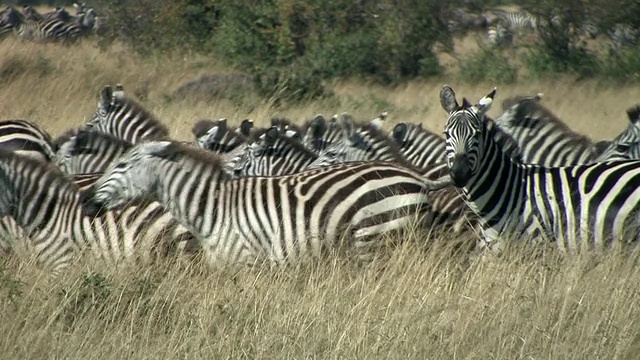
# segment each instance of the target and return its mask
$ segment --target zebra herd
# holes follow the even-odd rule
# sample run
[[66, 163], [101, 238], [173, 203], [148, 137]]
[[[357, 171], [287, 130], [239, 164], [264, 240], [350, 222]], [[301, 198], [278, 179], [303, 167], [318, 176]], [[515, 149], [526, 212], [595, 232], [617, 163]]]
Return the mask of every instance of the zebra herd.
[[[481, 15], [482, 21], [474, 20], [475, 24], [482, 25], [474, 27], [478, 29], [486, 29], [486, 37], [490, 46], [499, 47], [506, 47], [529, 42], [539, 37], [541, 31], [546, 31], [552, 28], [560, 28], [563, 20], [562, 15], [557, 15], [548, 20], [542, 19], [524, 10], [509, 11], [498, 8], [488, 10]], [[612, 54], [619, 54], [623, 47], [640, 45], [640, 30], [627, 23], [616, 23], [603, 30], [590, 21], [586, 21], [577, 29], [570, 29], [575, 35], [582, 39], [594, 39], [600, 36], [607, 44]], [[462, 14], [458, 17], [468, 17], [473, 20], [479, 15]]]
[[30, 121], [16, 119], [0, 121], [0, 251], [6, 255], [25, 252], [56, 272], [68, 265], [83, 250], [114, 263], [126, 259], [146, 262], [173, 255], [202, 254], [210, 265], [251, 264], [265, 260], [278, 264], [319, 257], [328, 252], [343, 248], [354, 253], [360, 261], [369, 262], [388, 234], [415, 227], [456, 237], [481, 233], [480, 245], [494, 250], [507, 238], [555, 241], [561, 250], [629, 243], [639, 238], [640, 161], [635, 160], [640, 139], [640, 107], [628, 109], [629, 125], [614, 140], [595, 143], [569, 128], [542, 105], [541, 95], [515, 97], [504, 101], [502, 114], [493, 120], [486, 115], [495, 95], [495, 90], [472, 106], [466, 99], [459, 105], [452, 88], [444, 86], [439, 99], [448, 116], [444, 139], [415, 123], [397, 123], [389, 133], [383, 130], [386, 113], [368, 122], [358, 122], [346, 113], [327, 118], [320, 114], [300, 124], [281, 118], [271, 118], [271, 127], [259, 128], [248, 118], [234, 128], [226, 119], [198, 121], [193, 128], [194, 142], [172, 141], [166, 127], [140, 104], [127, 97], [122, 86], [106, 86], [100, 90], [97, 108], [86, 125], [54, 138]]
[[79, 4], [75, 3], [74, 6], [76, 15], [72, 15], [63, 8], [57, 8], [49, 12], [41, 14], [30, 5], [25, 5], [22, 12], [12, 6], [8, 6], [0, 12], [0, 37], [13, 33], [20, 39], [41, 42], [69, 42], [74, 41], [82, 37], [99, 32], [103, 25], [103, 19], [97, 16], [93, 8], [88, 8], [85, 3]]

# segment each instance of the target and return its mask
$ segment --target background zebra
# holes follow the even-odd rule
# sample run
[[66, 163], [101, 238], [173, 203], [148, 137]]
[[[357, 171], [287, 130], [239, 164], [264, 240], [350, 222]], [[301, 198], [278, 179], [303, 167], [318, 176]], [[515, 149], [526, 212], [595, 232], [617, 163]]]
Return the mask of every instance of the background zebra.
[[490, 244], [497, 238], [505, 235], [542, 237], [556, 242], [561, 249], [577, 250], [583, 247], [593, 245], [601, 247], [612, 242], [624, 243], [638, 240], [640, 235], [640, 161], [626, 162], [610, 162], [559, 168], [548, 168], [532, 165], [522, 165], [516, 144], [492, 120], [485, 117], [495, 94], [495, 89], [473, 106], [464, 98], [461, 106], [456, 100], [453, 89], [445, 85], [441, 91], [440, 98], [442, 106], [448, 114], [445, 130], [447, 146], [447, 162], [453, 182], [461, 188], [470, 205], [482, 218], [485, 240]]
[[423, 168], [431, 164], [444, 163], [445, 159], [445, 142], [443, 138], [428, 130], [422, 127], [422, 124], [399, 123], [393, 128], [391, 136], [392, 140], [399, 146], [399, 150], [402, 156], [418, 168]]
[[90, 120], [86, 125], [88, 129], [105, 133], [134, 144], [144, 140], [162, 140], [169, 137], [169, 130], [147, 110], [139, 104], [131, 99], [125, 96], [122, 89], [118, 89], [114, 90], [113, 86], [107, 85], [99, 92], [99, 99], [96, 112], [92, 116]]
[[127, 206], [121, 210], [104, 212], [98, 217], [88, 216], [82, 205], [84, 197], [79, 188], [66, 178], [53, 166], [5, 151], [0, 149], [0, 185], [3, 190], [0, 193], [0, 216], [10, 216], [26, 235], [25, 243], [10, 245], [35, 255], [42, 265], [57, 270], [67, 265], [80, 250], [88, 248], [96, 255], [112, 262], [127, 258], [138, 258], [148, 261], [158, 255], [162, 256], [185, 249], [193, 249], [195, 242], [192, 236], [156, 203]]
[[170, 142], [151, 142], [137, 145], [121, 157], [98, 182], [92, 199], [98, 207], [117, 208], [140, 196], [151, 197], [163, 204], [200, 239], [206, 253], [212, 264], [233, 263], [253, 263], [262, 257], [278, 263], [320, 256], [323, 252], [337, 248], [346, 230], [353, 234], [353, 242], [348, 241], [349, 245], [354, 246], [365, 260], [372, 256], [371, 248], [380, 243], [372, 240], [379, 234], [403, 228], [419, 217], [429, 206], [427, 192], [447, 184], [448, 178], [442, 182], [428, 181], [418, 174], [390, 163], [356, 163], [319, 169], [282, 177], [245, 177], [233, 180], [221, 169], [220, 158], [209, 152]]
[[108, 134], [94, 131], [82, 130], [64, 135], [55, 141], [59, 144], [59, 148], [56, 154], [55, 164], [63, 173], [69, 175], [101, 172], [105, 171], [110, 164], [132, 146], [130, 142], [114, 137]]
[[16, 119], [0, 120], [0, 148], [9, 151], [45, 162], [49, 162], [54, 159], [56, 151], [55, 146], [51, 137], [47, 132], [35, 124], [26, 120]]
[[542, 165], [552, 167], [592, 163], [610, 142], [602, 142], [594, 143], [591, 139], [572, 130], [545, 107], [540, 102], [542, 94], [537, 94], [533, 96], [508, 99], [503, 102], [503, 113], [497, 117], [495, 121], [500, 128], [514, 139], [521, 150], [522, 159], [524, 163]]

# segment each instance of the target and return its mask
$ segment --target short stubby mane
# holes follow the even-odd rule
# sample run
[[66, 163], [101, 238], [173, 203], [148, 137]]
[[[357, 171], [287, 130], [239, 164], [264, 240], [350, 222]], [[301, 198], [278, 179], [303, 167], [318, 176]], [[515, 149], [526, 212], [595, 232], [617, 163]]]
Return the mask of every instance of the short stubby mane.
[[302, 153], [310, 157], [317, 157], [317, 154], [305, 146], [300, 141], [288, 136], [278, 130], [276, 138], [272, 142], [265, 139], [259, 139], [258, 142], [265, 145], [267, 149], [269, 148], [273, 148], [273, 144], [277, 143], [284, 144], [274, 147], [277, 148], [282, 148], [287, 147], [293, 149], [294, 152], [298, 153]]
[[485, 115], [484, 119], [489, 135], [494, 139], [501, 151], [509, 157], [513, 161], [517, 163], [522, 164], [523, 162], [522, 151], [513, 137], [500, 128], [493, 119]]
[[224, 160], [216, 153], [178, 142], [173, 141], [168, 144], [160, 151], [152, 153], [154, 156], [171, 161], [180, 162], [185, 162], [204, 163], [212, 167], [222, 170], [224, 166]]
[[199, 120], [193, 125], [192, 130], [192, 134], [197, 138], [199, 138], [205, 135], [212, 128], [217, 125], [217, 122], [209, 119], [203, 119]]
[[127, 107], [131, 108], [133, 113], [142, 115], [142, 117], [146, 119], [145, 121], [153, 125], [154, 132], [150, 136], [145, 138], [146, 141], [153, 140], [164, 140], [169, 138], [169, 132], [168, 128], [153, 115], [153, 114], [140, 104], [132, 99], [127, 97], [123, 98], [113, 98], [114, 104], [117, 104], [122, 107]]

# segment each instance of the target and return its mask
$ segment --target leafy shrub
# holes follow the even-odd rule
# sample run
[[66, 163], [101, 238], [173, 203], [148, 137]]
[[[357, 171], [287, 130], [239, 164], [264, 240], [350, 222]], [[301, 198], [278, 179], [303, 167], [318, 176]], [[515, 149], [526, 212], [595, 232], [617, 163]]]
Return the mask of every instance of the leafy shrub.
[[487, 81], [500, 84], [512, 83], [516, 81], [517, 77], [517, 71], [509, 62], [508, 58], [501, 52], [497, 49], [482, 47], [480, 50], [461, 62], [460, 67], [460, 76], [465, 80], [474, 83]]

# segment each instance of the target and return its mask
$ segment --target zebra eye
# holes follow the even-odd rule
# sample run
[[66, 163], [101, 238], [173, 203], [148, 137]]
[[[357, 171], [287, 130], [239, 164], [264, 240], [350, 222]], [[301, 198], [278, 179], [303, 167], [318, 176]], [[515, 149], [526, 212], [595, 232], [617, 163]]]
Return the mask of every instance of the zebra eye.
[[616, 150], [620, 152], [624, 152], [628, 151], [630, 146], [627, 144], [617, 144], [616, 146]]

